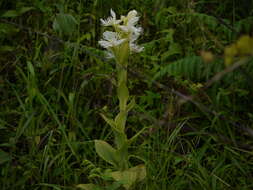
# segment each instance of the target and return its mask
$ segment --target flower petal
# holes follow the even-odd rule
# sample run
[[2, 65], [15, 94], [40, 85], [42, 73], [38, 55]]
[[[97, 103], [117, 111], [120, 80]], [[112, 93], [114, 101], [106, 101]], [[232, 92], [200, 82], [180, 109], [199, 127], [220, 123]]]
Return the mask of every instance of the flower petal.
[[133, 17], [136, 17], [137, 15], [137, 11], [135, 10], [133, 10], [129, 12], [127, 16], [128, 20], [129, 19]]
[[138, 44], [130, 43], [130, 49], [133, 53], [134, 52], [138, 53], [144, 50], [144, 47], [140, 46], [136, 45]]
[[98, 43], [103, 47], [107, 49], [108, 48], [113, 46], [112, 43], [109, 42], [104, 40], [100, 40]]
[[125, 39], [121, 39], [118, 33], [109, 31], [105, 31], [103, 34], [103, 39], [99, 41], [99, 44], [103, 47], [108, 49], [108, 48], [120, 45], [122, 43], [127, 40]]
[[116, 15], [114, 11], [111, 9], [110, 11], [112, 18], [116, 19]]
[[111, 16], [106, 19], [100, 19], [102, 25], [105, 26], [109, 26], [118, 25], [121, 21], [122, 23], [122, 20], [118, 20], [116, 19], [116, 15], [114, 11], [112, 9], [110, 10]]
[[129, 19], [128, 18], [128, 22], [127, 25], [132, 26], [136, 25], [139, 20], [139, 17], [133, 17]]

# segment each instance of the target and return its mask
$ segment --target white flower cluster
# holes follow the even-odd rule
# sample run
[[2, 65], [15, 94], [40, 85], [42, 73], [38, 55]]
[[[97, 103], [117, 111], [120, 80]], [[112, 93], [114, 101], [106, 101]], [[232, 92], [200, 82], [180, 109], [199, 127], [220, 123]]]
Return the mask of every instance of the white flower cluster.
[[111, 8], [110, 13], [111, 11], [111, 16], [106, 19], [101, 19], [101, 22], [103, 26], [112, 26], [116, 32], [106, 31], [103, 34], [103, 39], [99, 41], [100, 45], [108, 50], [108, 57], [110, 58], [114, 57], [114, 50], [113, 52], [114, 47], [118, 47], [120, 45], [125, 42], [129, 42], [129, 46], [130, 52], [138, 52], [136, 53], [143, 51], [144, 47], [139, 46], [135, 43], [142, 31], [142, 27], [137, 27], [136, 25], [139, 20], [139, 18], [137, 15], [137, 11], [135, 10], [130, 11], [127, 15], [128, 16], [122, 16], [118, 21], [115, 13]]

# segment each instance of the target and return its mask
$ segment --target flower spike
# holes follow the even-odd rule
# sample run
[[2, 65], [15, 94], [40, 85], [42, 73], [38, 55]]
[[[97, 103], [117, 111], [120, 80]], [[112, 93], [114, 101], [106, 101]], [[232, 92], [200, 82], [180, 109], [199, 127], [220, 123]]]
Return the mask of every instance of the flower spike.
[[[110, 12], [111, 16], [106, 19], [100, 19], [103, 26], [113, 26], [113, 28], [115, 32], [107, 31], [103, 33], [103, 39], [99, 41], [100, 45], [108, 50], [107, 54], [107, 58], [115, 58], [120, 51], [117, 50], [112, 47], [127, 48], [128, 48], [129, 52], [132, 53], [138, 53], [142, 51], [143, 51], [144, 47], [138, 46], [136, 43], [136, 41], [141, 34], [142, 33], [142, 29], [143, 28], [136, 26], [139, 20], [139, 17], [137, 11], [135, 10], [130, 11], [127, 15], [128, 16], [121, 16], [119, 21], [116, 18], [116, 14], [111, 8]], [[124, 43], [125, 45], [121, 46], [124, 42], [128, 42], [126, 43], [128, 44]]]

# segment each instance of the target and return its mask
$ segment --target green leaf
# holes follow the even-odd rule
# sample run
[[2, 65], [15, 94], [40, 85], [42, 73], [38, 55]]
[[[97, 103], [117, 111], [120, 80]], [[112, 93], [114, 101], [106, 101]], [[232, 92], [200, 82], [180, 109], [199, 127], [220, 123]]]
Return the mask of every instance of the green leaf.
[[109, 163], [115, 166], [116, 168], [118, 164], [118, 158], [116, 149], [114, 149], [111, 145], [106, 142], [102, 140], [95, 140], [95, 147], [96, 151], [100, 157]]
[[146, 169], [145, 165], [140, 165], [133, 167], [127, 170], [121, 171], [112, 172], [111, 175], [111, 176], [115, 181], [119, 181], [122, 182], [124, 187], [128, 190], [134, 183], [139, 182], [145, 179], [146, 175]]
[[105, 115], [101, 113], [100, 115], [101, 115], [103, 119], [108, 123], [106, 124], [109, 124], [113, 130], [114, 131], [119, 133], [123, 133], [118, 129], [117, 130], [116, 124], [113, 120], [106, 117]]
[[9, 10], [3, 13], [0, 17], [7, 18], [12, 18], [20, 16], [25, 13], [29, 11], [34, 9], [34, 7], [21, 7], [20, 9], [16, 10]]
[[36, 185], [38, 185], [48, 187], [50, 187], [50, 189], [62, 190], [59, 185], [53, 184], [44, 183], [40, 183]]
[[53, 29], [58, 32], [60, 32], [67, 35], [72, 35], [72, 33], [76, 30], [77, 22], [75, 18], [71, 15], [70, 14], [66, 14], [60, 13], [62, 14], [57, 14], [55, 19], [53, 23]]
[[103, 118], [111, 127], [114, 133], [115, 137], [115, 142], [117, 146], [117, 147], [121, 147], [124, 142], [125, 144], [126, 138], [126, 134], [125, 136], [124, 129], [122, 132], [121, 130], [117, 128], [115, 121], [112, 121], [114, 120], [108, 118], [103, 114], [102, 113], [100, 114]]
[[89, 33], [85, 33], [87, 34], [83, 34], [78, 40], [79, 44], [80, 43], [85, 40], [90, 40], [92, 37], [93, 36]]
[[145, 127], [143, 128], [136, 134], [130, 139], [128, 141], [129, 145], [135, 141], [139, 135], [141, 135], [145, 130], [149, 128], [150, 127]]
[[120, 103], [120, 109], [125, 110], [126, 108], [127, 100], [128, 102], [129, 93], [128, 89], [125, 83], [126, 82], [121, 82], [118, 87], [117, 90], [118, 96]]
[[125, 125], [126, 124], [127, 112], [123, 111], [119, 111], [121, 112], [119, 113], [118, 114], [115, 118], [115, 120], [116, 128], [120, 131], [122, 132], [120, 133], [124, 133]]
[[30, 73], [34, 78], [35, 74], [34, 68], [31, 62], [29, 61], [28, 60], [27, 65], [28, 69]]
[[7, 36], [9, 37], [14, 34], [18, 32], [19, 30], [18, 28], [13, 26], [14, 25], [4, 23], [0, 23], [0, 39], [3, 38], [5, 38]]
[[174, 37], [173, 37], [175, 30], [170, 28], [171, 29], [166, 29], [161, 31], [161, 33], [166, 33], [165, 39], [164, 37], [163, 39], [167, 42], [174, 43]]
[[97, 185], [93, 184], [79, 184], [75, 187], [85, 190], [102, 190], [102, 188]]
[[2, 163], [7, 162], [11, 160], [11, 156], [7, 153], [1, 150], [0, 151], [0, 164], [4, 164]]
[[125, 133], [120, 133], [122, 132], [118, 133], [120, 132], [116, 132], [114, 133], [115, 139], [115, 143], [118, 149], [121, 149], [127, 142], [127, 137]]
[[[201, 80], [202, 77], [206, 77], [206, 73], [204, 72], [205, 66], [200, 56], [190, 56], [186, 57], [171, 63], [169, 63], [161, 67], [160, 67], [159, 71], [155, 74], [152, 80], [150, 80], [151, 82], [158, 79], [162, 78], [164, 76], [173, 76], [177, 77], [179, 76], [188, 78], [192, 80]], [[214, 65], [212, 66], [215, 67], [216, 67], [222, 64]]]
[[115, 128], [116, 126], [115, 122], [111, 119], [110, 119], [103, 114], [102, 113], [100, 114], [105, 121], [112, 127]]
[[0, 16], [4, 18], [15, 17], [19, 16], [18, 12], [15, 10], [9, 10], [5, 12]]
[[165, 61], [171, 57], [171, 56], [176, 55], [180, 55], [182, 54], [182, 50], [179, 44], [177, 43], [172, 43], [169, 48], [169, 50], [162, 54], [161, 57], [162, 61]]
[[19, 14], [19, 15], [23, 14], [29, 11], [34, 9], [34, 7], [22, 7], [18, 10]]
[[16, 48], [11, 46], [5, 45], [2, 46], [0, 46], [0, 52], [10, 52], [14, 50]]
[[126, 110], [127, 114], [132, 108], [133, 110], [133, 106], [134, 107], [136, 103], [135, 102], [135, 98], [133, 97], [128, 105], [127, 104]]

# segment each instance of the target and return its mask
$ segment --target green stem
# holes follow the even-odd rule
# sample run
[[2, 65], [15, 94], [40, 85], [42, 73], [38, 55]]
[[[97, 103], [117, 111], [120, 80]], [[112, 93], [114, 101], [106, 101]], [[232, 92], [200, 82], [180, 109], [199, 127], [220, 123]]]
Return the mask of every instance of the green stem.
[[127, 86], [127, 69], [126, 71], [127, 63], [126, 59], [122, 59], [126, 62], [120, 62], [123, 61], [119, 59], [117, 66], [117, 94], [119, 101], [119, 105], [120, 113], [119, 113], [121, 122], [118, 122], [118, 126], [117, 127], [122, 130], [122, 134], [115, 134], [115, 139], [119, 153], [120, 157], [119, 170], [123, 171], [129, 168], [128, 159], [128, 146], [127, 137], [125, 133], [125, 128], [127, 117], [128, 114], [126, 109], [127, 107], [127, 103], [129, 96], [129, 92]]
[[116, 61], [117, 79], [117, 94], [119, 101], [119, 114], [115, 117], [116, 128], [119, 130], [114, 132], [114, 138], [118, 153], [120, 157], [120, 163], [118, 163], [118, 169], [122, 171], [129, 168], [128, 159], [128, 141], [127, 136], [125, 132], [125, 127], [128, 113], [127, 112], [127, 104], [129, 96], [129, 92], [127, 86], [127, 69], [129, 53], [129, 45], [128, 41], [127, 41], [120, 46], [112, 50], [115, 52]]

